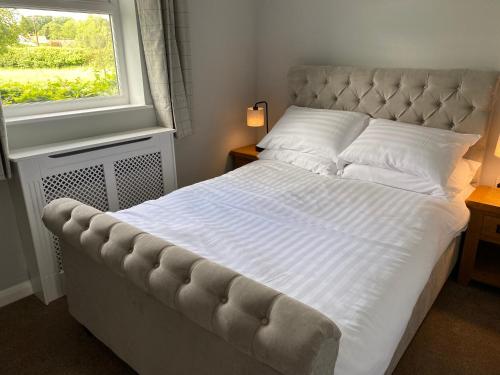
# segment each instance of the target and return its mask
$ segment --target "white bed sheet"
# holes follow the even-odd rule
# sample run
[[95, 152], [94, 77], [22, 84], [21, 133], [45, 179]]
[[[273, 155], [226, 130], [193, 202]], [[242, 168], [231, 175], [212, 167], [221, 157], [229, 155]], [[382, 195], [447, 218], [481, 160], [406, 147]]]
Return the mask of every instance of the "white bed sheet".
[[117, 218], [192, 251], [284, 293], [322, 312], [337, 324], [342, 333], [335, 374], [344, 375], [384, 373], [404, 332], [414, 306], [437, 260], [451, 241], [466, 225], [470, 214], [463, 202], [452, 202], [424, 195], [366, 182], [317, 175], [294, 166], [277, 161], [261, 160], [214, 179], [181, 189], [162, 198], [113, 214]]

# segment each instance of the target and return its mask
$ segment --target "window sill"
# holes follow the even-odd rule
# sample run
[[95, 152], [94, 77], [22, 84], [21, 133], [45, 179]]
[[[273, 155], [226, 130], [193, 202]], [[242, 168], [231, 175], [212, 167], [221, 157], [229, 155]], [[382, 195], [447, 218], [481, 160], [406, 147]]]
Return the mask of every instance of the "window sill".
[[36, 115], [22, 116], [6, 118], [5, 120], [8, 127], [13, 126], [24, 125], [57, 120], [69, 120], [74, 118], [98, 115], [123, 113], [128, 111], [132, 111], [148, 109], [153, 109], [153, 105], [123, 105], [121, 106], [114, 106], [72, 111], [52, 113]]
[[130, 140], [142, 138], [164, 133], [175, 133], [174, 129], [159, 127], [152, 127], [135, 130], [101, 135], [97, 136], [54, 143], [18, 149], [14, 149], [9, 152], [9, 158], [13, 161], [19, 161], [50, 154], [72, 151], [93, 147], [97, 147]]

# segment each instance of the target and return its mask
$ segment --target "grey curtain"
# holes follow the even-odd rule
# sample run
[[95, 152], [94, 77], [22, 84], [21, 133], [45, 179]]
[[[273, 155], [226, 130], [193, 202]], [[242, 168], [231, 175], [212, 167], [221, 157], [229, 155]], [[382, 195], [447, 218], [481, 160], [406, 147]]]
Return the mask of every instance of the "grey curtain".
[[11, 172], [9, 160], [8, 155], [8, 144], [6, 127], [1, 100], [0, 102], [0, 180], [4, 180], [11, 177]]
[[151, 92], [158, 120], [161, 126], [176, 128], [176, 137], [180, 138], [192, 134], [191, 119], [191, 72], [190, 49], [188, 22], [188, 14], [186, 0], [136, 0], [142, 40]]

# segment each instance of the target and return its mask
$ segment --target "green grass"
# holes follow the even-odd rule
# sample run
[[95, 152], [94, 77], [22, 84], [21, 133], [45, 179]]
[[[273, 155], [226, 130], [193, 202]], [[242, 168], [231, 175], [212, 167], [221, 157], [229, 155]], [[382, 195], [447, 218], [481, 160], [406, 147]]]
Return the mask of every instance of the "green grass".
[[91, 80], [94, 76], [93, 69], [82, 67], [70, 67], [72, 68], [48, 69], [24, 69], [0, 68], [0, 82], [6, 82], [11, 81], [23, 83], [36, 82], [40, 82], [50, 80], [62, 79], [66, 80], [85, 79]]

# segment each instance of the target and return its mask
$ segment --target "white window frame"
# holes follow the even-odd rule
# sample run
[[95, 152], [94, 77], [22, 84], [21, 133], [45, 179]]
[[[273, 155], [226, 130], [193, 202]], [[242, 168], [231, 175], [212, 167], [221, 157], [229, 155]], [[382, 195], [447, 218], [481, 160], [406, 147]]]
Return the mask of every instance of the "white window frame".
[[131, 94], [129, 88], [129, 73], [127, 69], [126, 56], [119, 0], [0, 0], [0, 7], [6, 7], [26, 9], [34, 9], [98, 14], [109, 14], [111, 19], [117, 75], [120, 90], [120, 94], [115, 96], [104, 96], [89, 98], [71, 99], [56, 101], [16, 104], [3, 107], [7, 119], [12, 118], [50, 114], [73, 111], [95, 109], [128, 105], [133, 104], [139, 104], [131, 102]]

